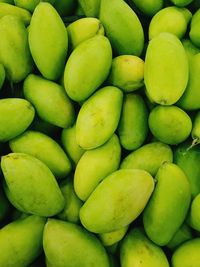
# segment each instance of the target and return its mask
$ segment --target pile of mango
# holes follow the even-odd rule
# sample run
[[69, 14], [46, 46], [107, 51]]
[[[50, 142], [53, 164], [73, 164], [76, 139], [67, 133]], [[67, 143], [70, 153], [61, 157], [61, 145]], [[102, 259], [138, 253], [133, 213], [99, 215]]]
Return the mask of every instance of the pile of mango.
[[16, 0], [0, 0], [0, 153], [1, 157], [0, 198], [0, 267], [190, 267], [200, 267], [200, 46], [200, 0]]

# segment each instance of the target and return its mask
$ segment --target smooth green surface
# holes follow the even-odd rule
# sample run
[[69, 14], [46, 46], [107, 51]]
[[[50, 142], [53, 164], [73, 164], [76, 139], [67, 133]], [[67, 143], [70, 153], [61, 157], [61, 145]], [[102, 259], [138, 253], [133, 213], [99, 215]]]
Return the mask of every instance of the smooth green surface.
[[193, 200], [191, 204], [190, 210], [189, 214], [188, 223], [191, 227], [199, 232], [200, 230], [200, 194], [198, 194]]
[[139, 0], [132, 0], [132, 1], [138, 9], [144, 13], [144, 14], [148, 16], [152, 16], [157, 13], [160, 9], [162, 9], [164, 2], [164, 0], [141, 0], [143, 1]]

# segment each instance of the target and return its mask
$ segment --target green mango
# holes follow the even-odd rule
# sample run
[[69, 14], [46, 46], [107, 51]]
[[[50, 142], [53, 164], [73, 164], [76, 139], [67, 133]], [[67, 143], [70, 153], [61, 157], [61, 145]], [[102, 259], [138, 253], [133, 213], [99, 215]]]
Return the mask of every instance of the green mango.
[[48, 167], [57, 178], [64, 178], [70, 173], [71, 169], [71, 165], [70, 161], [67, 156], [58, 143], [48, 136], [40, 132], [32, 131], [25, 131], [22, 135], [18, 136], [10, 141], [9, 144], [12, 152], [17, 153], [25, 153], [37, 158], [47, 165]]
[[142, 0], [144, 1], [138, 0], [132, 0], [133, 4], [135, 4], [135, 5], [140, 11], [146, 15], [151, 17], [152, 16], [156, 14], [160, 9], [162, 9], [164, 2], [164, 0], [152, 0], [154, 1], [148, 0]]
[[26, 100], [18, 98], [5, 98], [0, 100], [0, 142], [6, 142], [11, 139], [14, 138], [24, 132], [29, 126], [33, 120], [35, 113], [33, 106]]
[[166, 246], [172, 250], [174, 250], [183, 243], [193, 238], [192, 232], [190, 227], [186, 224], [183, 224], [178, 230], [170, 241]]
[[41, 1], [42, 0], [28, 0], [30, 1], [24, 0], [14, 0], [15, 5], [19, 7], [27, 10], [31, 12], [33, 12], [36, 7]]
[[1, 162], [1, 166], [2, 170], [8, 190], [13, 201], [13, 205], [20, 210], [26, 213], [29, 213], [41, 216], [52, 216], [60, 212], [64, 207], [64, 199], [54, 176], [49, 169], [44, 163], [37, 159], [32, 156], [26, 154], [20, 153], [12, 153], [2, 157]]
[[77, 5], [77, 0], [55, 0], [54, 6], [57, 11], [60, 15], [61, 16], [67, 16], [72, 15]]
[[193, 139], [192, 145], [196, 145], [200, 143], [200, 112], [198, 111], [195, 116], [193, 123], [193, 125], [191, 135]]
[[5, 267], [26, 267], [30, 264], [38, 257], [42, 250], [42, 237], [46, 219], [44, 218], [32, 215], [33, 216], [28, 216], [22, 219], [17, 220], [4, 226], [0, 231], [0, 247], [1, 253], [0, 262], [0, 266]]
[[148, 111], [145, 103], [143, 99], [140, 95], [134, 94], [128, 94], [124, 96], [124, 100], [122, 110], [122, 112], [118, 128], [118, 131], [121, 144], [125, 149], [130, 150], [134, 150], [140, 147], [144, 142], [147, 137], [148, 133]]
[[194, 45], [195, 45], [200, 48], [200, 39], [199, 41], [200, 37], [200, 9], [198, 9], [195, 13], [192, 18], [190, 30], [189, 34], [190, 38]]
[[60, 188], [63, 195], [65, 199], [65, 206], [63, 210], [57, 216], [59, 219], [70, 222], [75, 223], [79, 222], [79, 211], [82, 205], [82, 201], [79, 199], [75, 193], [72, 180], [67, 180], [60, 184]]
[[160, 10], [152, 19], [149, 28], [149, 38], [150, 40], [157, 36], [161, 33], [163, 32], [167, 32], [171, 33], [175, 35], [181, 40], [184, 36], [187, 30], [187, 26], [192, 17], [192, 14], [188, 9], [184, 8], [179, 8], [174, 6], [170, 6]]
[[126, 236], [123, 240], [121, 244], [120, 251], [120, 255], [121, 267], [139, 267], [137, 266], [144, 267], [169, 267], [169, 264], [166, 256], [161, 248], [149, 240], [145, 235], [142, 229], [140, 228], [133, 228]]
[[126, 2], [122, 0], [101, 0], [100, 13], [99, 18], [103, 25], [105, 29], [107, 35], [116, 54], [121, 55], [133, 55], [140, 56], [142, 52], [144, 44], [144, 35], [142, 26], [139, 19], [136, 14]]
[[70, 98], [76, 101], [83, 101], [87, 99], [105, 80], [108, 76], [112, 61], [112, 51], [111, 46], [109, 40], [105, 37], [101, 35], [96, 35], [96, 36], [85, 41], [80, 44], [71, 54], [68, 60], [65, 68], [64, 77], [64, 83], [66, 91]]
[[121, 164], [120, 169], [140, 169], [144, 170], [148, 172], [153, 176], [155, 176], [160, 166], [165, 162], [172, 162], [173, 160], [173, 153], [170, 147], [167, 145], [163, 143], [159, 142], [155, 142], [147, 144], [146, 144], [138, 149], [129, 154], [127, 157], [125, 157]]
[[0, 188], [0, 222], [5, 219], [6, 219], [6, 217], [8, 214], [10, 210], [10, 206], [11, 206], [3, 191]]
[[170, 0], [173, 4], [179, 7], [183, 7], [188, 5], [194, 0]]
[[190, 185], [186, 175], [184, 173], [178, 166], [172, 163], [166, 162], [159, 168], [155, 178], [157, 182], [154, 192], [143, 213], [143, 220], [144, 228], [146, 232], [148, 237], [156, 244], [162, 246], [168, 244], [173, 237], [184, 221], [187, 214], [190, 203], [191, 198]]
[[200, 160], [200, 150], [198, 146], [190, 148], [190, 143], [189, 142], [185, 142], [176, 147], [174, 153], [174, 163], [178, 165], [184, 172], [187, 176], [190, 183], [192, 197], [194, 198], [196, 195], [200, 193], [200, 178], [199, 180], [200, 174], [199, 164]]
[[5, 2], [5, 3], [1, 1], [0, 4], [0, 18], [4, 17], [5, 16], [10, 15], [18, 17], [24, 24], [26, 26], [28, 26], [30, 22], [31, 18], [31, 13], [24, 9], [19, 7], [15, 6], [12, 4]]
[[6, 74], [5, 71], [5, 70], [4, 66], [0, 63], [0, 89], [1, 89], [4, 83]]
[[126, 233], [128, 230], [129, 225], [127, 226], [126, 226], [114, 231], [106, 233], [103, 233], [98, 235], [102, 243], [105, 247], [114, 245], [115, 244], [123, 239], [126, 234]]
[[97, 35], [104, 35], [104, 28], [100, 21], [98, 19], [89, 17], [91, 18], [83, 18], [79, 19], [72, 23], [67, 27], [67, 29], [69, 40], [69, 44], [72, 49], [74, 49], [81, 43]]
[[84, 149], [93, 149], [98, 147], [102, 145], [108, 141], [113, 134], [117, 128], [119, 122], [121, 111], [123, 98], [123, 94], [117, 87], [108, 86], [99, 90], [88, 99], [82, 106], [78, 114], [76, 125], [76, 133], [77, 143]]
[[90, 150], [85, 152], [79, 161], [76, 167], [74, 177], [74, 188], [77, 195], [81, 200], [86, 201], [89, 196], [103, 179], [113, 172], [117, 170], [119, 166], [121, 157], [121, 149], [118, 137], [114, 134], [105, 144], [95, 149]]
[[76, 138], [76, 125], [74, 124], [73, 126], [66, 129], [63, 129], [61, 136], [61, 141], [64, 148], [66, 152], [72, 161], [75, 166], [76, 166], [78, 162], [84, 153], [86, 151], [80, 147], [77, 143]]
[[146, 87], [146, 92], [148, 96], [155, 102], [162, 105], [171, 105], [178, 101], [184, 92], [186, 88], [188, 80], [188, 72], [189, 72], [187, 56], [183, 46], [179, 39], [174, 35], [170, 33], [161, 33], [150, 41], [149, 46], [148, 44], [145, 60], [144, 76], [144, 80]]
[[99, 13], [100, 6], [101, 0], [78, 0], [79, 4], [82, 9], [84, 13], [87, 17], [98, 17]]
[[177, 248], [172, 256], [172, 267], [198, 267], [200, 262], [200, 252], [199, 254], [200, 248], [200, 238], [194, 238], [194, 239], [187, 241]]
[[41, 73], [44, 77], [50, 80], [57, 80], [61, 76], [63, 72], [68, 49], [68, 37], [66, 29], [64, 24], [61, 18], [54, 7], [50, 3], [46, 3], [41, 2], [37, 6], [34, 11], [31, 21], [29, 31], [29, 44], [31, 53], [35, 63], [37, 67]]
[[190, 58], [189, 65], [189, 80], [186, 89], [184, 93], [178, 102], [177, 105], [184, 109], [189, 110], [196, 110], [200, 108], [200, 94], [199, 90], [200, 84], [199, 76], [200, 68], [200, 53], [199, 53]]
[[25, 97], [28, 100], [33, 104], [37, 112], [39, 117], [45, 121], [62, 128], [66, 128], [72, 125], [74, 121], [75, 117], [74, 108], [63, 87], [51, 81], [45, 79], [39, 76], [32, 74], [30, 74], [24, 81], [23, 89]]
[[43, 245], [48, 267], [88, 267], [92, 266], [105, 267], [109, 267], [109, 263], [108, 256], [104, 248], [99, 241], [93, 234], [88, 232], [80, 226], [74, 224], [53, 219], [49, 219], [46, 225], [44, 230], [43, 241]]
[[115, 57], [112, 62], [111, 70], [108, 79], [109, 84], [113, 85], [120, 88], [121, 89], [125, 92], [131, 92], [141, 88], [144, 84], [143, 80], [144, 78], [144, 61], [140, 58], [136, 56], [128, 55], [123, 55], [121, 56]]
[[178, 144], [182, 142], [187, 139], [187, 138], [190, 134], [192, 129], [192, 122], [190, 118], [186, 112], [176, 106], [157, 106], [150, 112], [149, 119], [149, 127], [153, 135], [160, 141], [167, 144], [173, 145]]
[[[12, 82], [16, 83], [22, 81], [32, 70], [33, 64], [28, 44], [28, 34], [26, 29], [23, 23], [20, 19], [15, 16], [7, 15], [0, 19], [0, 34], [1, 38], [0, 47], [0, 62], [3, 64], [6, 71], [6, 77]], [[0, 8], [1, 11], [1, 5]]]
[[140, 215], [147, 203], [153, 191], [154, 187], [154, 180], [150, 174], [143, 170], [118, 170], [107, 177], [100, 183], [80, 209], [80, 220], [84, 227], [88, 230], [95, 233], [102, 233], [111, 232], [119, 229], [126, 226], [136, 219]]
[[188, 223], [191, 227], [199, 232], [200, 232], [200, 192], [192, 201], [189, 214], [188, 217]]

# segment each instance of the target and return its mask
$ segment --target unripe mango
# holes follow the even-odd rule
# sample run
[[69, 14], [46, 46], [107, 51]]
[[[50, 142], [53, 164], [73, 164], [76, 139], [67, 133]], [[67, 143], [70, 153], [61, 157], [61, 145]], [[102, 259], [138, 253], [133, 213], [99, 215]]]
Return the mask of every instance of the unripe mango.
[[160, 247], [156, 245], [147, 238], [141, 228], [133, 228], [127, 235], [121, 243], [120, 254], [121, 267], [139, 267], [137, 266], [144, 267], [169, 267], [169, 264], [166, 256], [163, 251]]
[[136, 14], [126, 2], [122, 0], [101, 0], [100, 11], [99, 18], [103, 25], [105, 29], [106, 35], [107, 35], [116, 54], [121, 55], [133, 55], [140, 56], [142, 52], [144, 44], [144, 35], [142, 26], [139, 19]]
[[194, 15], [193, 15], [191, 23], [191, 28], [189, 34], [191, 41], [198, 47], [200, 47], [200, 39], [199, 41], [200, 35], [200, 31], [199, 27], [200, 23], [200, 9], [198, 9]]
[[105, 80], [108, 76], [112, 61], [112, 51], [111, 46], [109, 41], [105, 36], [98, 35], [85, 41], [78, 46], [71, 54], [68, 60], [65, 68], [64, 77], [64, 83], [66, 91], [70, 98], [76, 101], [83, 101], [87, 99]]
[[171, 0], [171, 2], [175, 5], [179, 7], [183, 7], [188, 5], [194, 0]]
[[138, 149], [129, 154], [122, 162], [120, 168], [123, 169], [140, 169], [144, 170], [148, 172], [153, 176], [155, 176], [157, 172], [160, 167], [165, 161], [168, 162], [172, 162], [173, 160], [173, 153], [170, 147], [167, 145], [163, 143], [159, 142], [154, 142], [152, 143], [146, 144]]
[[33, 104], [40, 118], [50, 123], [59, 127], [66, 128], [72, 125], [75, 119], [74, 108], [63, 87], [51, 81], [45, 79], [41, 77], [34, 74], [30, 74], [24, 81], [23, 89], [26, 100], [27, 99]]
[[148, 16], [152, 16], [158, 12], [163, 6], [164, 2], [164, 0], [155, 0], [151, 1], [147, 0], [132, 0], [132, 1], [138, 9], [146, 15]]
[[29, 44], [31, 53], [36, 65], [41, 73], [44, 77], [50, 80], [57, 80], [62, 75], [64, 68], [68, 47], [68, 38], [65, 26], [61, 18], [55, 9], [51, 4], [40, 2], [35, 9], [31, 21], [29, 31]]
[[140, 214], [143, 210], [147, 203], [153, 191], [154, 187], [154, 183], [153, 179], [151, 175], [145, 171], [141, 170], [118, 170], [110, 175], [101, 182], [93, 192], [84, 204], [80, 210], [80, 218], [81, 222], [85, 228], [92, 232], [97, 233], [104, 233], [114, 231], [126, 226], [136, 219]]
[[18, 98], [5, 98], [0, 100], [0, 142], [5, 142], [13, 138], [14, 138], [24, 132], [29, 126], [33, 120], [35, 113], [33, 106], [26, 100]]
[[45, 226], [43, 240], [43, 245], [47, 262], [47, 267], [88, 267], [92, 266], [105, 267], [109, 267], [109, 262], [108, 257], [104, 248], [101, 244], [99, 240], [92, 234], [88, 232], [80, 226], [74, 224], [53, 219], [49, 219]]
[[67, 176], [71, 170], [71, 164], [68, 158], [58, 143], [48, 136], [42, 133], [34, 131], [26, 131], [21, 135], [16, 138], [12, 139], [9, 143], [10, 149], [11, 147], [12, 152], [17, 153], [25, 153], [33, 156], [37, 158], [46, 164], [52, 172], [57, 178], [63, 178]]
[[179, 39], [174, 35], [170, 33], [161, 33], [156, 37], [151, 40], [148, 46], [145, 59], [144, 80], [146, 87], [146, 92], [150, 99], [159, 104], [164, 105], [171, 105], [178, 101], [184, 92], [186, 88], [188, 80], [188, 74], [189, 70], [187, 57], [183, 46]]
[[95, 36], [96, 35], [104, 35], [104, 28], [99, 19], [88, 17], [90, 18], [85, 18], [79, 19], [72, 23], [67, 27], [67, 29], [69, 40], [69, 45], [70, 45], [72, 49], [76, 48], [79, 44], [86, 40]]
[[28, 0], [30, 1], [24, 0], [14, 0], [15, 5], [19, 7], [27, 10], [31, 12], [33, 12], [35, 8], [41, 1], [42, 0]]
[[4, 226], [0, 231], [0, 247], [1, 253], [0, 262], [0, 266], [9, 267], [26, 267], [30, 264], [38, 257], [42, 250], [42, 239], [43, 231], [46, 219], [41, 217], [36, 216], [28, 216], [22, 219], [17, 220]]
[[80, 110], [77, 118], [76, 127], [76, 135], [77, 141], [80, 146], [85, 149], [93, 149], [98, 147], [102, 145], [109, 140], [117, 128], [119, 122], [121, 111], [123, 98], [123, 94], [117, 87], [108, 86], [99, 90], [94, 94], [86, 101], [85, 101]]
[[165, 162], [159, 169], [155, 178], [157, 182], [154, 192], [143, 213], [143, 218], [144, 228], [148, 237], [156, 244], [162, 246], [167, 244], [173, 237], [176, 232], [184, 221], [187, 214], [190, 203], [191, 197], [190, 185], [188, 180], [186, 176], [182, 170], [176, 165], [172, 163]]
[[193, 200], [191, 204], [190, 210], [188, 218], [188, 224], [194, 229], [198, 231], [200, 231], [200, 194], [198, 194]]
[[81, 200], [85, 201], [94, 190], [99, 183], [106, 177], [110, 174], [118, 169], [121, 157], [121, 149], [118, 137], [114, 134], [105, 144], [95, 149], [90, 150], [85, 152], [79, 161], [76, 167], [74, 177], [74, 188], [77, 195]]
[[122, 112], [118, 128], [118, 131], [121, 144], [125, 149], [130, 150], [134, 150], [140, 147], [144, 142], [147, 136], [148, 132], [148, 111], [145, 103], [141, 96], [136, 94], [127, 94], [126, 96], [125, 94], [122, 110]]
[[1, 164], [2, 171], [4, 175], [5, 181], [13, 201], [13, 206], [16, 202], [16, 207], [20, 210], [26, 213], [29, 213], [41, 216], [52, 216], [60, 212], [64, 207], [64, 199], [57, 183], [54, 176], [49, 169], [44, 163], [37, 159], [29, 155], [21, 153], [12, 153], [2, 157]]
[[32, 71], [33, 64], [28, 44], [28, 34], [24, 24], [18, 17], [9, 15], [0, 19], [0, 34], [1, 38], [0, 47], [0, 62], [3, 64], [6, 71], [6, 76], [9, 81], [16, 83], [21, 81]]
[[196, 145], [199, 144], [200, 140], [200, 112], [198, 111], [195, 116], [193, 123], [193, 125], [191, 135], [193, 139], [192, 145]]

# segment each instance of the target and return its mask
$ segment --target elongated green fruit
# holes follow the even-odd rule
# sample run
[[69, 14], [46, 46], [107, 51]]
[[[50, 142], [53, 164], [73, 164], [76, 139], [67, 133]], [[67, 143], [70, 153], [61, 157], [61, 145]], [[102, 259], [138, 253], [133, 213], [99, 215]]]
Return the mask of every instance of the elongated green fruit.
[[53, 139], [42, 133], [34, 131], [26, 131], [21, 135], [16, 138], [11, 140], [9, 144], [12, 151], [12, 152], [17, 153], [25, 153], [33, 156], [37, 158], [46, 164], [52, 172], [57, 178], [63, 178], [67, 176], [71, 170], [71, 164], [68, 158], [62, 149], [57, 142], [56, 143]]
[[79, 3], [84, 13], [87, 17], [98, 17], [99, 13], [100, 6], [101, 0], [78, 0]]
[[102, 145], [108, 141], [111, 137], [117, 128], [119, 121], [121, 112], [123, 96], [122, 92], [118, 88], [110, 86], [108, 86], [99, 90], [94, 94], [86, 101], [84, 103], [80, 110], [77, 118], [76, 129], [76, 135], [77, 141], [80, 146], [85, 149], [93, 149], [98, 147]]
[[35, 111], [32, 105], [26, 100], [18, 98], [5, 98], [0, 100], [0, 140], [1, 142], [5, 142], [13, 138], [14, 138], [24, 132], [29, 126], [33, 120], [35, 113]]
[[11, 196], [13, 203], [12, 204], [21, 210], [22, 212], [29, 213], [41, 216], [52, 216], [60, 212], [64, 207], [64, 199], [57, 183], [54, 176], [46, 165], [39, 160], [29, 155], [21, 153], [12, 153], [2, 157], [1, 163], [1, 167], [4, 175], [5, 181]]
[[18, 17], [9, 15], [0, 19], [0, 34], [1, 38], [0, 47], [0, 62], [3, 64], [6, 71], [6, 76], [9, 81], [16, 83], [22, 81], [31, 71], [33, 67], [33, 64], [28, 44], [28, 34], [24, 24]]
[[92, 232], [97, 233], [104, 233], [114, 231], [128, 225], [138, 217], [143, 210], [147, 203], [151, 195], [154, 188], [154, 183], [153, 179], [151, 175], [145, 171], [141, 170], [118, 170], [110, 175], [101, 182], [93, 192], [84, 204], [80, 210], [80, 219], [85, 228]]
[[0, 251], [1, 249], [0, 265], [6, 267], [26, 267], [34, 261], [40, 254], [42, 250], [42, 241], [43, 231], [45, 224], [46, 219], [44, 218], [32, 215], [33, 216], [28, 216], [22, 219], [17, 220], [4, 226], [0, 231]]
[[167, 244], [172, 238], [184, 221], [187, 214], [190, 203], [191, 197], [190, 185], [188, 180], [186, 176], [182, 170], [176, 165], [172, 163], [165, 162], [159, 169], [155, 178], [156, 178], [157, 182], [155, 190], [143, 214], [143, 218], [144, 228], [148, 236], [152, 241], [158, 245], [162, 246]]
[[145, 170], [151, 174], [153, 176], [155, 176], [157, 172], [161, 165], [165, 162], [172, 162], [173, 160], [173, 153], [170, 147], [167, 145], [163, 143], [159, 142], [154, 142], [145, 145], [134, 151], [127, 156], [122, 162], [120, 168], [123, 169], [140, 169]]
[[50, 80], [57, 80], [61, 76], [64, 69], [65, 62], [67, 54], [68, 46], [68, 38], [65, 26], [62, 20], [54, 7], [49, 3], [39, 3], [35, 9], [31, 21], [29, 31], [29, 44], [32, 56], [34, 60], [36, 65], [41, 73], [44, 77]]
[[133, 228], [122, 241], [120, 249], [120, 256], [121, 266], [124, 267], [138, 267], [136, 266], [145, 267], [151, 267], [149, 266], [156, 267], [169, 267], [169, 263], [166, 256], [161, 248], [155, 244], [145, 236], [145, 234], [141, 228]]
[[81, 267], [79, 266], [86, 267], [94, 266], [103, 267], [109, 267], [109, 262], [108, 257], [104, 248], [100, 242], [93, 234], [88, 232], [82, 227], [74, 224], [53, 219], [49, 219], [45, 226], [43, 240], [43, 245], [45, 254], [47, 261], [47, 265], [50, 267]]
[[144, 44], [144, 35], [142, 26], [135, 12], [122, 0], [101, 0], [100, 13], [99, 17], [101, 22], [102, 22], [106, 32], [106, 34], [111, 42], [113, 48], [115, 52], [119, 55], [134, 55], [139, 56], [142, 52]]
[[170, 33], [162, 33], [151, 40], [148, 46], [145, 59], [144, 80], [146, 87], [146, 91], [151, 100], [159, 104], [164, 105], [171, 105], [178, 101], [183, 94], [186, 88], [188, 80], [188, 62], [186, 54], [182, 44], [178, 38], [174, 35]]
[[24, 81], [23, 89], [26, 100], [27, 99], [32, 103], [36, 110], [40, 118], [50, 123], [59, 127], [66, 128], [72, 125], [74, 121], [75, 117], [74, 108], [72, 104], [63, 87], [51, 81], [45, 79], [41, 77], [34, 74], [30, 74]]
[[94, 190], [99, 183], [106, 177], [110, 174], [118, 169], [121, 157], [121, 149], [118, 137], [114, 134], [105, 144], [95, 149], [90, 150], [85, 152], [79, 161], [75, 170], [74, 179], [74, 188], [76, 193], [79, 198], [85, 201]]
[[82, 101], [87, 99], [105, 80], [108, 76], [112, 61], [112, 51], [110, 43], [108, 39], [103, 36], [99, 35], [85, 41], [78, 46], [71, 54], [68, 60], [65, 68], [64, 77], [64, 83], [66, 91], [70, 98], [76, 101]]

